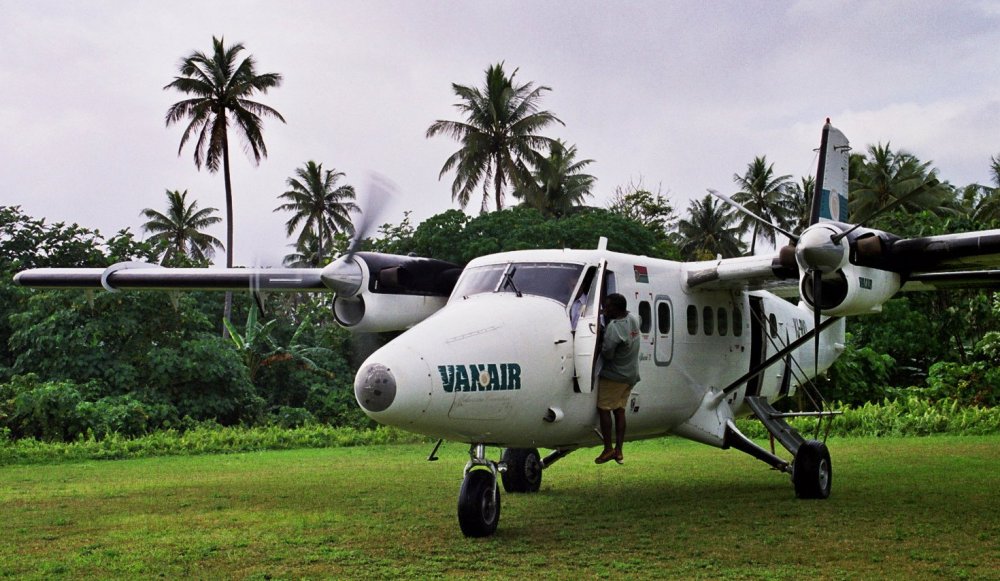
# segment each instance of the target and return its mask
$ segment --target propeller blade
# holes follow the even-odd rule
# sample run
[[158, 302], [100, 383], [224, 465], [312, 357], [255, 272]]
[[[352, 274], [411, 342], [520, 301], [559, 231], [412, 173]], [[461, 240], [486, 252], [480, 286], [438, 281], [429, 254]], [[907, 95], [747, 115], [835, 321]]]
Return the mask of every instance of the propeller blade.
[[793, 243], [798, 241], [798, 236], [776, 225], [757, 215], [742, 205], [734, 201], [729, 197], [713, 189], [706, 190], [712, 195], [718, 198], [759, 222], [779, 232], [789, 238]]
[[814, 379], [818, 374], [818, 358], [820, 343], [820, 336], [819, 329], [821, 321], [821, 309], [822, 302], [821, 298], [822, 288], [822, 273], [817, 270], [812, 270], [813, 284], [813, 294], [814, 328], [816, 331], [814, 341]]
[[354, 296], [360, 289], [363, 278], [362, 268], [354, 258], [364, 240], [369, 237], [377, 226], [379, 219], [389, 200], [398, 189], [392, 181], [380, 174], [371, 172], [365, 189], [367, 194], [356, 225], [353, 237], [346, 252], [325, 266], [321, 272], [321, 279], [326, 286], [334, 291], [336, 295], [344, 297]]
[[937, 179], [933, 179], [927, 182], [926, 187], [918, 188], [892, 201], [892, 202], [873, 212], [847, 230], [831, 238], [836, 245], [842, 239], [857, 229], [884, 213], [901, 205], [909, 200], [922, 194], [926, 194], [930, 190], [941, 184]]
[[366, 189], [367, 195], [356, 226], [354, 236], [345, 255], [349, 260], [358, 250], [362, 241], [369, 237], [376, 228], [380, 217], [388, 202], [398, 190], [395, 184], [383, 175], [371, 172]]

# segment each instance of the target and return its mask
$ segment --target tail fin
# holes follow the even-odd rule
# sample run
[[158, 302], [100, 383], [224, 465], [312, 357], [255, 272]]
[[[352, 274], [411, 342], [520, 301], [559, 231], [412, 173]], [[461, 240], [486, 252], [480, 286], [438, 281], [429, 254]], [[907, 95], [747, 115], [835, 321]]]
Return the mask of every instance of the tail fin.
[[817, 173], [816, 186], [811, 206], [810, 225], [823, 221], [848, 222], [849, 217], [848, 206], [848, 175], [850, 146], [846, 136], [839, 130], [833, 127], [828, 117], [823, 128]]

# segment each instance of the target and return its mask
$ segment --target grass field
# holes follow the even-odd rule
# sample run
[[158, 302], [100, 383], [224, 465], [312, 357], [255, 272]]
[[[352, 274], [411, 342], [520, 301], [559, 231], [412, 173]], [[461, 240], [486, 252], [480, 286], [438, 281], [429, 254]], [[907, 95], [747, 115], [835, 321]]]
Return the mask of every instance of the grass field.
[[469, 540], [460, 535], [455, 514], [466, 446], [444, 445], [439, 462], [425, 462], [428, 446], [398, 445], [0, 467], [0, 577], [236, 578], [383, 577], [587, 578], [606, 577], [846, 579], [869, 578], [1000, 578], [1000, 436], [830, 440], [834, 469], [833, 495], [826, 501], [796, 501], [788, 477], [736, 451], [721, 451], [673, 438], [629, 445], [625, 465], [593, 466], [591, 449], [572, 454], [547, 471], [539, 495], [504, 495], [500, 528], [493, 538]]

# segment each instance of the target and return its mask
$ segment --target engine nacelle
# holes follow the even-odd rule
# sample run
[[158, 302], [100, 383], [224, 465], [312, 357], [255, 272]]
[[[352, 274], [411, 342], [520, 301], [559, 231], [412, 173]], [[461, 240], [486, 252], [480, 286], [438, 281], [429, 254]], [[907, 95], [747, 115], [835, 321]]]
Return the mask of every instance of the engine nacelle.
[[334, 302], [334, 315], [338, 324], [355, 331], [368, 332], [381, 332], [407, 329], [418, 323], [444, 306], [462, 269], [452, 263], [433, 259], [377, 253], [361, 252], [338, 259], [323, 269], [321, 277], [325, 285], [338, 293]]
[[353, 331], [368, 332], [383, 332], [408, 329], [433, 314], [445, 305], [449, 297], [435, 296], [409, 295], [375, 293], [366, 291], [352, 297], [336, 297], [334, 303], [334, 315], [338, 324]]
[[[821, 294], [822, 303], [820, 306], [822, 314], [828, 316], [849, 316], [881, 312], [882, 305], [902, 287], [900, 274], [879, 269], [851, 264], [848, 264], [835, 272], [823, 276]], [[813, 272], [807, 272], [800, 278], [800, 295], [810, 306], [815, 308], [813, 293]]]

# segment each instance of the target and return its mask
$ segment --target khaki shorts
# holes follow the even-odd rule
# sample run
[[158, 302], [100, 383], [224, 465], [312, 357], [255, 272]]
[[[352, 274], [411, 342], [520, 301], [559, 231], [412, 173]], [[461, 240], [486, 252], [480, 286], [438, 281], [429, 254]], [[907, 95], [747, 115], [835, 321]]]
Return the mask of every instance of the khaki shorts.
[[627, 401], [631, 391], [631, 386], [626, 383], [613, 381], [602, 377], [599, 379], [597, 408], [603, 410], [612, 410], [626, 407]]

